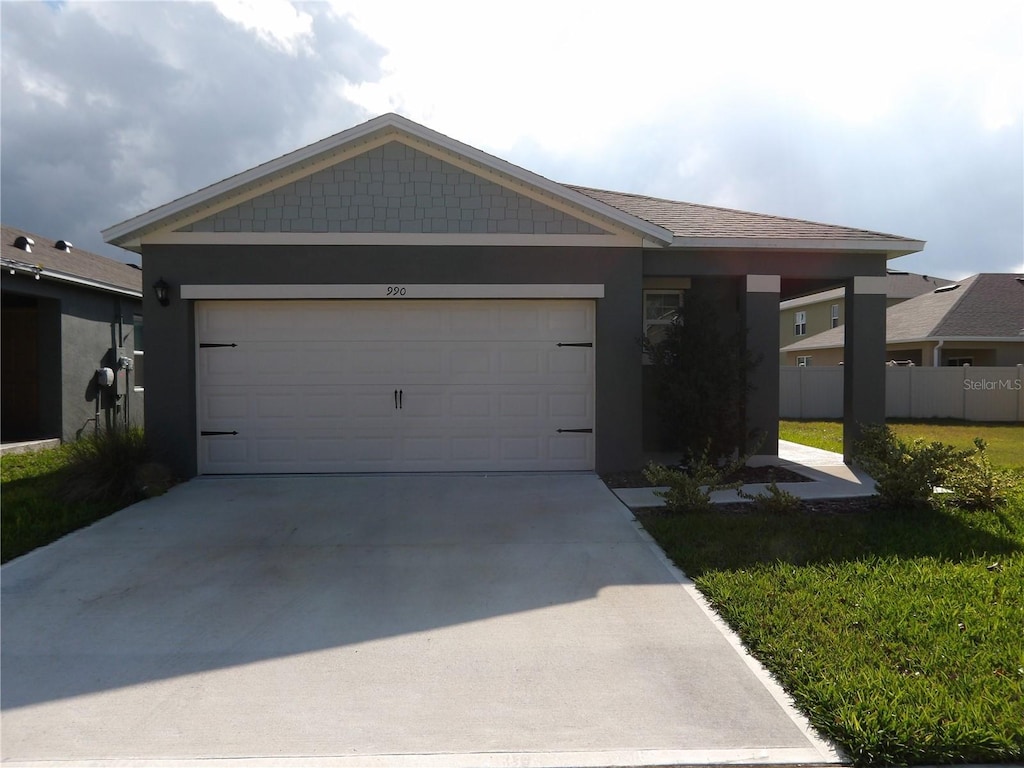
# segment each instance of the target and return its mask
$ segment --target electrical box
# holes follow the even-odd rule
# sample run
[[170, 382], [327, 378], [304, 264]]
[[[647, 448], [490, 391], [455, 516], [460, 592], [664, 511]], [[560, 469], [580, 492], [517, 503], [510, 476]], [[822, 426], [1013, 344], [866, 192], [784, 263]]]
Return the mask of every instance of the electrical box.
[[108, 387], [113, 385], [115, 380], [115, 376], [114, 372], [111, 368], [106, 367], [98, 369], [96, 372], [97, 382], [100, 386]]
[[115, 369], [116, 381], [116, 391], [119, 396], [127, 391], [127, 376], [125, 367], [122, 362], [126, 359], [126, 351], [124, 347], [118, 347], [114, 350], [117, 368]]

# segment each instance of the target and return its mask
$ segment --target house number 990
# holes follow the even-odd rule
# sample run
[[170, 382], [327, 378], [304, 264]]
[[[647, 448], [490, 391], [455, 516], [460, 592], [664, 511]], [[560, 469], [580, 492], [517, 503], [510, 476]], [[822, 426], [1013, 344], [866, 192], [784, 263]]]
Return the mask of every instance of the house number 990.
[[406, 295], [406, 288], [398, 286], [387, 286], [386, 291], [386, 297], [398, 297]]

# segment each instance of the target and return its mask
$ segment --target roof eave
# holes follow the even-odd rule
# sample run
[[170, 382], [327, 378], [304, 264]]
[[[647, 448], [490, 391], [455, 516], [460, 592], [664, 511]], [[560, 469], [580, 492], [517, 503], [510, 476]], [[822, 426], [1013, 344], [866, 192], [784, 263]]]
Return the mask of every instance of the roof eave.
[[925, 241], [865, 239], [777, 238], [733, 237], [706, 237], [677, 236], [672, 239], [671, 248], [687, 249], [774, 250], [827, 251], [883, 252], [890, 259], [918, 252], [924, 249]]
[[[994, 337], [974, 336], [927, 336], [925, 337], [899, 338], [886, 338], [886, 345], [922, 343], [954, 342], [975, 343], [1024, 343], [1024, 336], [1011, 337], [1001, 336]], [[842, 348], [845, 343], [827, 343], [805, 344], [801, 342], [794, 343], [781, 348], [781, 352], [813, 351], [817, 350]]]
[[2, 263], [3, 269], [26, 275], [87, 287], [93, 289], [131, 297], [142, 300], [142, 291], [131, 289], [101, 281], [43, 268], [11, 262], [3, 258]]

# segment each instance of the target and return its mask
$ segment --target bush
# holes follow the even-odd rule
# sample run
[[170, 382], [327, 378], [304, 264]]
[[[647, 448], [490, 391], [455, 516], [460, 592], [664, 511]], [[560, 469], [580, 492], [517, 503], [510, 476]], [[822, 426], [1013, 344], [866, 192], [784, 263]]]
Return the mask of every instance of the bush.
[[947, 473], [945, 485], [951, 492], [950, 500], [959, 505], [967, 508], [992, 510], [1007, 499], [1016, 489], [1019, 482], [1010, 471], [992, 467], [987, 454], [987, 444], [981, 437], [975, 437], [974, 442], [976, 450], [954, 464]]
[[63, 472], [61, 487], [61, 496], [64, 500], [74, 502], [101, 501], [126, 505], [144, 498], [137, 481], [140, 468], [148, 462], [149, 454], [143, 431], [137, 427], [116, 427], [70, 443], [68, 463]]
[[728, 333], [723, 328], [720, 309], [716, 303], [697, 292], [687, 299], [681, 314], [665, 327], [663, 337], [657, 343], [643, 338], [643, 348], [650, 360], [652, 377], [662, 425], [662, 450], [679, 450], [696, 457], [709, 445], [714, 456], [727, 456], [747, 450], [746, 417], [746, 398], [750, 390], [749, 375], [757, 364], [747, 349], [743, 331]]
[[923, 505], [930, 501], [935, 487], [943, 484], [957, 465], [972, 454], [968, 451], [960, 451], [951, 446], [935, 441], [928, 443], [919, 439], [909, 443], [897, 437], [888, 426], [871, 425], [863, 428], [862, 437], [855, 446], [855, 460], [876, 482], [877, 491], [886, 505], [892, 507]]
[[765, 490], [757, 494], [752, 494], [739, 490], [739, 496], [753, 501], [756, 509], [761, 512], [774, 515], [782, 515], [794, 513], [801, 508], [802, 502], [797, 496], [785, 490], [779, 488], [775, 481], [772, 481]]
[[673, 512], [701, 512], [709, 510], [711, 506], [710, 495], [713, 491], [720, 490], [739, 489], [742, 485], [742, 481], [727, 483], [723, 479], [733, 474], [745, 464], [746, 456], [721, 465], [709, 459], [710, 441], [699, 457], [684, 468], [671, 468], [651, 462], [644, 471], [645, 478], [654, 485], [669, 487], [667, 491], [656, 491], [656, 495], [665, 500], [667, 508]]

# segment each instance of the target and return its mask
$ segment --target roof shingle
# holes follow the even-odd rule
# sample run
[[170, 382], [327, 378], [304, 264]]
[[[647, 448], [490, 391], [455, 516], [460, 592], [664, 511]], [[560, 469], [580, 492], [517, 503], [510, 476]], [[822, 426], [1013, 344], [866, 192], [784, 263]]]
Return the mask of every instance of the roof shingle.
[[667, 229], [678, 237], [762, 239], [771, 238], [830, 240], [891, 240], [913, 242], [901, 236], [777, 216], [644, 196], [636, 194], [602, 190], [566, 184], [568, 188], [642, 219]]
[[[55, 274], [58, 279], [62, 275], [91, 281], [123, 290], [142, 292], [142, 270], [118, 261], [74, 247], [70, 252], [57, 249], [54, 240], [18, 228], [2, 225], [0, 229], [0, 256], [4, 261], [40, 267]], [[14, 242], [21, 235], [36, 241], [30, 253], [14, 246]]]
[[[925, 339], [977, 338], [1019, 340], [1024, 332], [1024, 276], [1006, 273], [973, 275], [952, 285], [959, 287], [945, 286], [889, 307], [886, 312], [886, 343], [895, 343]], [[844, 345], [845, 327], [839, 326], [783, 347], [783, 352], [837, 347]]]

